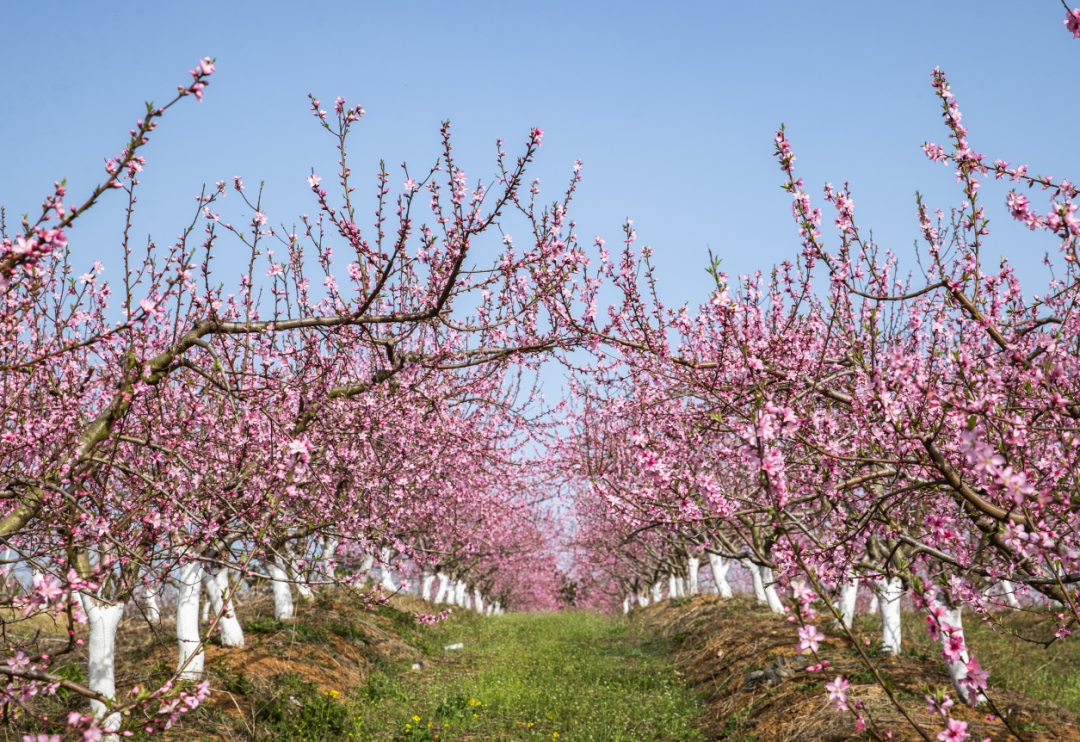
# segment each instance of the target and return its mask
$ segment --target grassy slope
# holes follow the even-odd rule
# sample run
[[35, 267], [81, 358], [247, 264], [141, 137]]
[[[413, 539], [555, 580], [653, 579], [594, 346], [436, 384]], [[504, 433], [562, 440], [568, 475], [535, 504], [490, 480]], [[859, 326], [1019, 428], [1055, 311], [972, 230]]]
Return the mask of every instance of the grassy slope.
[[[1053, 628], [1043, 619], [1037, 620], [1022, 612], [997, 614], [1003, 629], [1016, 635], [1001, 636], [998, 629], [970, 614], [964, 616], [965, 636], [984, 669], [989, 672], [992, 686], [1018, 692], [1038, 701], [1049, 702], [1080, 716], [1080, 638], [1074, 637], [1056, 641], [1048, 647], [1018, 638], [1045, 641], [1053, 637]], [[904, 614], [904, 638], [931, 656], [940, 656], [940, 646], [932, 646], [921, 614]], [[880, 627], [880, 621], [866, 617], [867, 628], [872, 631]]]
[[[671, 664], [667, 647], [634, 630], [627, 622], [587, 613], [511, 615], [496, 618], [456, 617], [431, 631], [439, 651], [417, 672], [387, 666], [371, 675], [362, 703], [363, 739], [378, 740], [430, 739], [459, 740], [562, 740], [566, 742], [665, 740], [702, 740], [694, 726], [699, 707]], [[443, 651], [442, 646], [461, 642], [464, 650]]]

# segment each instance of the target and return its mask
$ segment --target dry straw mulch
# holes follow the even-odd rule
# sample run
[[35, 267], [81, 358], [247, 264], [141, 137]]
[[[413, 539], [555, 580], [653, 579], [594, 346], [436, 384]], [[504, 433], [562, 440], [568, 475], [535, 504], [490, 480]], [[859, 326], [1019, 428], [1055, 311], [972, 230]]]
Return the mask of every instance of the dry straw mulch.
[[[892, 733], [893, 741], [922, 739], [890, 701], [843, 633], [832, 628], [831, 619], [819, 618], [819, 629], [828, 636], [818, 655], [831, 664], [824, 672], [795, 671], [775, 686], [744, 687], [747, 676], [784, 657], [789, 666], [798, 667], [806, 662], [797, 658], [797, 626], [740, 598], [725, 600], [710, 595], [687, 600], [665, 601], [635, 613], [639, 621], [679, 647], [676, 658], [689, 683], [706, 698], [705, 731], [714, 739], [774, 742], [864, 740], [866, 735], [855, 732], [853, 715], [833, 710], [823, 685], [841, 673], [852, 685], [847, 697], [862, 699], [880, 730]], [[944, 728], [940, 715], [929, 715], [924, 695], [940, 688], [956, 697], [942, 660], [907, 652], [897, 657], [877, 657], [872, 659], [910, 715], [934, 740]], [[1000, 710], [1012, 709], [1014, 722], [1023, 740], [1034, 742], [1080, 742], [1080, 719], [1049, 704], [1035, 702], [1015, 692], [994, 690], [992, 676], [990, 696]], [[1000, 720], [992, 719], [985, 708], [972, 709], [959, 703], [951, 709], [953, 717], [968, 722], [971, 742], [1017, 740]]]

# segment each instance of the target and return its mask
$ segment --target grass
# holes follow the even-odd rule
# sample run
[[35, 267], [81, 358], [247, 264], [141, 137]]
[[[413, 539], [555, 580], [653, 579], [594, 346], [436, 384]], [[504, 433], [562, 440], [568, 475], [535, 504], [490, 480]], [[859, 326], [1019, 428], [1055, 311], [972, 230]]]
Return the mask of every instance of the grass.
[[[362, 740], [550, 740], [561, 742], [677, 741], [703, 739], [694, 725], [700, 706], [670, 662], [669, 646], [636, 631], [627, 621], [581, 612], [511, 615], [494, 618], [458, 616], [430, 630], [430, 638], [441, 648], [419, 673], [404, 667], [382, 668], [373, 673], [361, 696]], [[440, 647], [461, 642], [464, 650], [445, 651]]]
[[[1080, 636], [1056, 641], [1048, 648], [1014, 636], [998, 634], [991, 625], [966, 612], [964, 618], [965, 639], [990, 677], [991, 687], [1019, 692], [1035, 700], [1054, 704], [1074, 714], [1080, 714]], [[921, 654], [931, 658], [940, 658], [941, 648], [930, 641], [923, 614], [905, 613], [902, 617], [902, 628], [905, 644], [905, 654]], [[1046, 622], [1045, 618], [1037, 619], [1023, 612], [996, 614], [997, 620], [1006, 628], [1028, 639], [1047, 640], [1053, 636], [1054, 627]], [[856, 628], [868, 635], [880, 631], [880, 620], [875, 616], [859, 615]]]

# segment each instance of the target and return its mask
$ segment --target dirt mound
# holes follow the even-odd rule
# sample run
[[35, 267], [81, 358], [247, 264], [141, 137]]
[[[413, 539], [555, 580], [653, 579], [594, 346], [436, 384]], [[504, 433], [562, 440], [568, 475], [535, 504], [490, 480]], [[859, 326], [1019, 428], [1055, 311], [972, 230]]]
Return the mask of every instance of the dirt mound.
[[[854, 716], [832, 709], [824, 685], [840, 674], [852, 684], [847, 697], [861, 699], [880, 730], [892, 732], [892, 741], [922, 739], [887, 697], [846, 637], [832, 628], [830, 619], [821, 618], [818, 628], [827, 635], [818, 655], [831, 664], [824, 672], [806, 672], [805, 659], [797, 657], [797, 626], [742, 599], [723, 600], [712, 595], [690, 599], [664, 601], [636, 613], [637, 619], [679, 647], [676, 659], [688, 682], [704, 694], [708, 706], [704, 730], [717, 739], [775, 742], [859, 740], [868, 738], [854, 730]], [[909, 715], [935, 740], [944, 727], [940, 716], [929, 714], [924, 696], [940, 688], [956, 696], [941, 660], [905, 650], [899, 657], [875, 656], [873, 662]], [[1075, 717], [1048, 704], [1035, 702], [1017, 693], [994, 689], [992, 677], [990, 695], [999, 710], [1012, 709], [1012, 724], [1024, 740], [1035, 742], [1080, 742], [1080, 725]], [[971, 740], [1016, 740], [1002, 721], [992, 718], [983, 705], [976, 709], [958, 704], [951, 709], [953, 717], [967, 722]]]
[[[426, 640], [412, 612], [426, 612], [427, 604], [410, 596], [393, 596], [389, 605], [373, 607], [364, 595], [342, 591], [324, 591], [312, 602], [298, 602], [294, 619], [282, 622], [273, 618], [273, 600], [268, 594], [248, 594], [236, 610], [246, 633], [244, 648], [224, 648], [212, 640], [207, 644], [204, 677], [210, 682], [211, 696], [177, 726], [160, 736], [170, 740], [311, 739], [346, 739], [355, 732], [361, 690], [366, 686], [373, 667], [419, 660]], [[124, 698], [133, 686], [156, 687], [173, 675], [177, 661], [175, 626], [170, 620], [153, 625], [139, 617], [122, 621], [117, 634], [117, 696]], [[78, 695], [62, 692], [55, 695], [37, 694], [11, 725], [0, 725], [0, 741], [21, 739], [23, 734], [40, 731], [36, 718], [62, 719], [72, 710], [86, 711], [86, 702]], [[82, 645], [55, 665], [53, 671], [76, 682], [85, 683], [86, 651]], [[58, 629], [40, 622], [18, 628], [41, 632], [40, 641], [53, 641]], [[85, 627], [79, 635], [85, 640]]]

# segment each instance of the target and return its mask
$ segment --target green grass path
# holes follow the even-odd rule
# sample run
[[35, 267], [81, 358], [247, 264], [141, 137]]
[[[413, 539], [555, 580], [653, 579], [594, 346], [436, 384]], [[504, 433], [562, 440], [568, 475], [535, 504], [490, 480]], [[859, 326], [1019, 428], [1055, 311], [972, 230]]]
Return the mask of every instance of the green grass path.
[[[683, 685], [669, 658], [667, 647], [638, 632], [627, 621], [588, 613], [506, 615], [499, 617], [460, 616], [419, 634], [428, 655], [420, 672], [397, 666], [377, 669], [360, 695], [361, 737], [366, 740], [556, 740], [560, 742], [672, 741], [704, 739], [694, 728], [699, 702]], [[443, 646], [463, 642], [464, 649], [447, 651]]]

